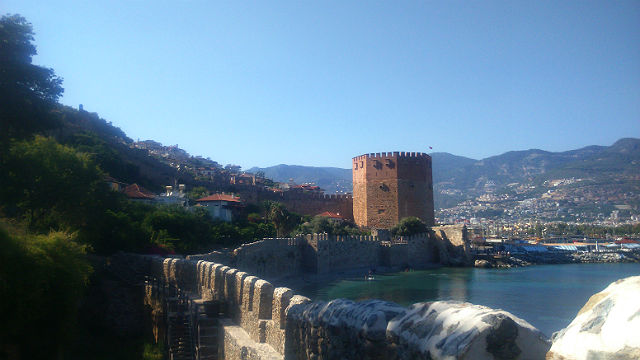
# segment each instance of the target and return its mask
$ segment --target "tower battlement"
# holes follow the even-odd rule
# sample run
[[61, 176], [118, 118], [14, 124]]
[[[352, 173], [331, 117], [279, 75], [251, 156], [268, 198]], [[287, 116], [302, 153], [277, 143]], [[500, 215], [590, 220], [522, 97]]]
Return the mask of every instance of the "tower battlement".
[[428, 158], [430, 161], [431, 157], [428, 154], [419, 152], [402, 152], [394, 151], [396, 152], [391, 152], [371, 153], [360, 155], [353, 158], [353, 161], [359, 161], [367, 159], [385, 158], [389, 157], [404, 158]]

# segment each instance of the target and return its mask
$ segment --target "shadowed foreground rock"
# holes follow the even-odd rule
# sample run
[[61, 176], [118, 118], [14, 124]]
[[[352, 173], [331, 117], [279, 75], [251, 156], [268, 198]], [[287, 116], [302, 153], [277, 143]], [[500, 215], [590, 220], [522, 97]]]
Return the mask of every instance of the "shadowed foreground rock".
[[601, 292], [592, 296], [568, 327], [554, 334], [553, 345], [547, 355], [547, 359], [576, 359], [596, 359], [601, 360], [614, 359], [618, 360], [629, 359], [640, 359], [640, 276], [634, 276], [614, 282]]

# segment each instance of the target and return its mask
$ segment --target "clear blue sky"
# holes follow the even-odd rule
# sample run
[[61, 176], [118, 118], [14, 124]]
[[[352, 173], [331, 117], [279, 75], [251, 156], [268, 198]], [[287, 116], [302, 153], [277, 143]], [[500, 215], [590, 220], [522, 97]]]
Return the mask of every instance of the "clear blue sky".
[[447, 152], [478, 159], [509, 151], [535, 148], [558, 152], [590, 145], [609, 145], [621, 137], [640, 137], [640, 1], [253, 1], [63, 1], [1, 0], [0, 13], [20, 13], [33, 24], [39, 53], [34, 62], [54, 69], [64, 80], [65, 92], [62, 103], [76, 107], [79, 103], [124, 130], [132, 139], [154, 139], [167, 145], [177, 144], [193, 155], [207, 156], [223, 164], [232, 163], [246, 167], [285, 164], [350, 167], [350, 158], [363, 153], [389, 151]]

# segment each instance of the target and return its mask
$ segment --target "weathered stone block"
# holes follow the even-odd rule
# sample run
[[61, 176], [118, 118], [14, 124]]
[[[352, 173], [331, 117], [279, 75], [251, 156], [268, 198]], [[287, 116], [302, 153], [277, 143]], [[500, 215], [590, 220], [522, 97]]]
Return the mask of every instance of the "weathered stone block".
[[250, 311], [252, 311], [253, 307], [254, 285], [258, 278], [254, 276], [247, 276], [244, 280], [242, 292], [243, 297], [242, 300], [242, 307], [243, 313]]
[[260, 279], [255, 282], [254, 286], [253, 307], [252, 311], [256, 312], [259, 319], [271, 319], [272, 312], [273, 294], [274, 288], [272, 284], [264, 280]]
[[212, 275], [214, 267], [215, 266], [219, 264], [211, 263], [207, 263], [205, 266], [205, 272], [204, 287], [208, 289], [212, 289], [213, 288], [212, 283]]
[[236, 273], [236, 298], [237, 296], [236, 302], [239, 309], [243, 306], [243, 295], [244, 289], [243, 291], [244, 282], [245, 278], [249, 276], [247, 273], [241, 271]]
[[214, 291], [217, 300], [222, 300], [222, 295], [224, 292], [223, 285], [224, 281], [223, 276], [223, 269], [228, 269], [228, 267], [224, 265], [220, 264], [214, 264], [212, 271], [211, 282], [211, 286]]
[[237, 306], [236, 285], [236, 275], [238, 271], [237, 269], [230, 269], [225, 273], [224, 290], [224, 297], [226, 302], [229, 307]]
[[277, 328], [281, 329], [285, 329], [286, 315], [286, 310], [289, 305], [291, 299], [294, 295], [292, 290], [288, 288], [279, 287], [274, 290], [273, 295], [273, 300], [272, 313], [271, 317], [275, 324]]
[[170, 274], [170, 269], [171, 261], [174, 260], [170, 258], [166, 258], [163, 262], [163, 277], [164, 281], [169, 282], [171, 277]]
[[198, 288], [202, 288], [203, 284], [204, 274], [204, 267], [205, 261], [200, 260], [200, 261], [197, 262], [197, 270], [198, 282], [197, 284]]
[[283, 355], [279, 353], [269, 345], [264, 343], [259, 343], [250, 338], [246, 332], [240, 327], [226, 320], [222, 320], [220, 329], [221, 333], [219, 346], [222, 350], [223, 358], [227, 360], [280, 360], [284, 359]]

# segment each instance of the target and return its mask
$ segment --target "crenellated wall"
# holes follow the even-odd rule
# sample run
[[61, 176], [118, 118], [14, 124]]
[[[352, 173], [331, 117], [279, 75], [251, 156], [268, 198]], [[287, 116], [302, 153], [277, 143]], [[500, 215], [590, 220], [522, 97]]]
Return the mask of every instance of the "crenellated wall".
[[361, 268], [368, 269], [375, 268], [378, 264], [380, 242], [375, 237], [369, 236], [349, 236], [345, 235], [331, 236], [325, 234], [306, 235], [306, 242], [314, 252], [316, 267], [314, 272], [318, 274], [323, 274]]
[[287, 191], [278, 193], [265, 190], [261, 190], [254, 193], [244, 195], [247, 202], [256, 203], [267, 200], [276, 201], [285, 205], [289, 211], [304, 215], [309, 215], [314, 216], [327, 211], [340, 214], [345, 219], [353, 221], [353, 198], [351, 195], [333, 194], [323, 194], [311, 193], [300, 191]]
[[197, 330], [201, 332], [218, 331], [218, 359], [378, 359], [447, 358], [500, 359], [521, 353], [532, 359], [543, 357], [550, 345], [545, 336], [526, 322], [508, 313], [466, 303], [452, 302], [419, 303], [407, 308], [392, 303], [376, 300], [357, 302], [341, 299], [324, 302], [315, 302], [284, 287], [277, 287], [267, 281], [232, 267], [207, 261], [125, 254], [120, 254], [112, 260], [113, 264], [120, 262], [134, 268], [132, 272], [156, 279], [160, 286], [177, 288], [194, 301], [224, 303], [224, 317], [204, 330], [202, 323]]
[[283, 274], [296, 274], [301, 272], [302, 262], [303, 262], [301, 248], [304, 239], [300, 238], [267, 238], [260, 241], [242, 245], [234, 251], [235, 264], [238, 268], [245, 269], [259, 276], [270, 278], [281, 276]]
[[[313, 274], [323, 274], [357, 270], [366, 271], [380, 267], [409, 267], [418, 269], [438, 265], [464, 265], [460, 262], [467, 257], [468, 245], [466, 234], [461, 226], [433, 228], [435, 231], [389, 241], [381, 241], [378, 236], [361, 236], [316, 234], [300, 236], [295, 238], [267, 239], [244, 245], [234, 250], [232, 264], [241, 269], [269, 279], [275, 279], [291, 276], [298, 276], [302, 273]], [[195, 255], [187, 258], [199, 259], [203, 256]]]

